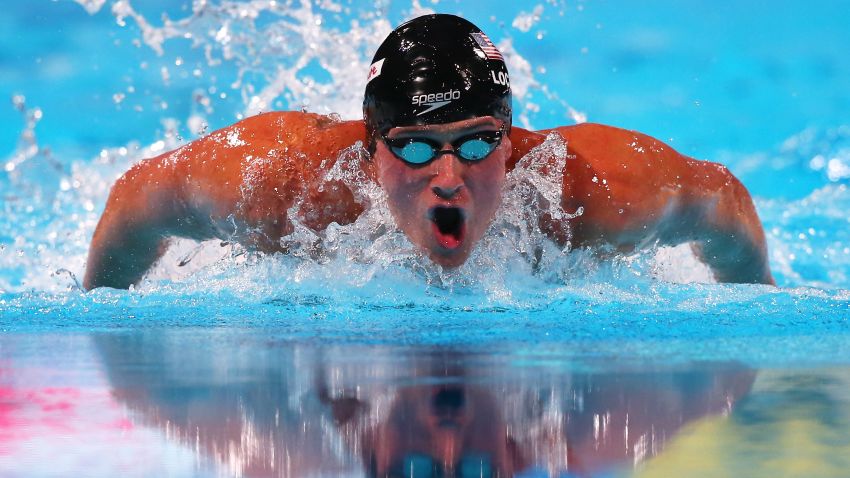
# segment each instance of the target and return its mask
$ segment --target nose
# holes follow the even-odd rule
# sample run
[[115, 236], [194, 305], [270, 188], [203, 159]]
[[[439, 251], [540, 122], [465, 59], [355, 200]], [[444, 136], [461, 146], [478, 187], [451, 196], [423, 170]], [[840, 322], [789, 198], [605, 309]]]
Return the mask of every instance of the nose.
[[461, 172], [463, 166], [460, 161], [453, 154], [443, 153], [441, 157], [434, 159], [435, 174], [431, 184], [433, 193], [440, 198], [445, 200], [449, 200], [455, 197], [463, 188], [463, 180]]

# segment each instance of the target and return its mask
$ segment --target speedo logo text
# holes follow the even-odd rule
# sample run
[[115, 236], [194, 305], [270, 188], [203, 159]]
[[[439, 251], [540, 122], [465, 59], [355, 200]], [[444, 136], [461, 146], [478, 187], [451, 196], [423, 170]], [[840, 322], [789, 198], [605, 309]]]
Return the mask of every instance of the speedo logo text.
[[462, 93], [458, 90], [449, 90], [445, 92], [417, 95], [412, 97], [412, 104], [416, 106], [428, 106], [428, 108], [416, 114], [418, 116], [433, 111], [450, 103], [454, 100], [460, 99]]

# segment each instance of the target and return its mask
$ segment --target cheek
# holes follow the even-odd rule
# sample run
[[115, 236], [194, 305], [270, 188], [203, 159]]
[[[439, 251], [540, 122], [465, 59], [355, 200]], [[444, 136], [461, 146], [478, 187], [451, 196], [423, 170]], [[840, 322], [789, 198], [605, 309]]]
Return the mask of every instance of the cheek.
[[386, 195], [389, 207], [398, 224], [404, 228], [408, 218], [418, 216], [416, 209], [423, 202], [415, 200], [420, 191], [416, 178], [411, 176], [409, 168], [402, 165], [391, 163], [385, 163], [378, 168], [378, 182]]
[[487, 168], [475, 176], [475, 183], [474, 188], [477, 193], [477, 199], [481, 202], [485, 209], [496, 209], [501, 202], [502, 195], [502, 191], [505, 181], [505, 168], [504, 161], [494, 161], [494, 163], [486, 164]]
[[398, 195], [398, 191], [403, 189], [406, 181], [404, 177], [403, 171], [399, 169], [397, 164], [392, 158], [388, 158], [389, 153], [379, 150], [375, 158], [378, 183], [388, 196], [392, 198]]
[[410, 178], [406, 175], [404, 171], [396, 167], [389, 167], [380, 171], [379, 178], [380, 184], [390, 200], [396, 202], [408, 202], [413, 192], [413, 188]]

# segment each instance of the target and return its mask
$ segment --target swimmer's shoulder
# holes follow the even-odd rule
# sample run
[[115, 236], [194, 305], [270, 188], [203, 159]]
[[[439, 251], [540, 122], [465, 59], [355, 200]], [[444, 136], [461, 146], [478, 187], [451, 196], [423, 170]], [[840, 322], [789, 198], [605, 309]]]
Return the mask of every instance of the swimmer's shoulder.
[[652, 138], [637, 132], [598, 123], [582, 123], [572, 125], [533, 131], [517, 127], [512, 127], [511, 138], [514, 151], [511, 166], [535, 147], [544, 142], [548, 136], [554, 133], [558, 135], [566, 142], [569, 159], [567, 163], [567, 169], [581, 165], [604, 167], [606, 163], [616, 162], [628, 160], [634, 151], [640, 151], [642, 147], [652, 144], [654, 151], [656, 141]]
[[597, 123], [584, 123], [539, 131], [542, 135], [557, 132], [566, 142], [570, 161], [566, 162], [568, 168], [578, 168], [617, 175], [643, 173], [648, 173], [650, 169], [685, 167], [694, 160], [681, 154], [668, 144], [641, 132]]
[[358, 141], [365, 142], [366, 133], [362, 121], [341, 121], [332, 117], [311, 113], [286, 111], [265, 113], [249, 117], [221, 129], [212, 132], [179, 148], [139, 162], [123, 175], [116, 184], [130, 183], [139, 187], [145, 184], [156, 184], [173, 191], [186, 198], [203, 199], [215, 198], [223, 204], [235, 203], [241, 196], [245, 181], [261, 182], [276, 186], [291, 183], [309, 183], [321, 175], [323, 170], [332, 166], [342, 151], [355, 145]]
[[222, 139], [232, 138], [235, 140], [229, 142], [231, 146], [240, 146], [242, 142], [258, 147], [285, 147], [303, 149], [307, 152], [319, 151], [324, 148], [337, 149], [352, 145], [358, 141], [364, 142], [366, 138], [365, 127], [362, 120], [344, 121], [332, 116], [296, 111], [274, 111], [251, 116], [229, 126], [214, 132], [204, 138], [222, 143]]
[[660, 152], [667, 150], [673, 151], [671, 147], [652, 137], [637, 131], [596, 123], [583, 123], [574, 125], [560, 127], [542, 131], [539, 133], [548, 134], [554, 131], [561, 135], [568, 145], [568, 149], [576, 153], [591, 159], [601, 156], [611, 157], [612, 155], [623, 154], [630, 156], [634, 153], [642, 153], [647, 151]]
[[311, 113], [291, 111], [275, 111], [252, 116], [210, 133], [177, 149], [145, 161], [143, 166], [172, 169], [179, 174], [213, 175], [217, 176], [238, 175], [247, 163], [261, 162], [282, 167], [291, 166], [304, 172], [313, 170], [324, 161], [336, 158], [342, 150], [365, 142], [366, 134], [362, 120], [342, 121], [333, 117]]

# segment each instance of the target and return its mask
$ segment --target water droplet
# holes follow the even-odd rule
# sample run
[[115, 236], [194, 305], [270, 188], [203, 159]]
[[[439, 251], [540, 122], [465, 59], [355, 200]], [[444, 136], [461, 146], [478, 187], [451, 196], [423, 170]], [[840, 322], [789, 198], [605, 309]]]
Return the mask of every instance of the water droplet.
[[12, 98], [12, 102], [14, 107], [19, 111], [23, 112], [25, 108], [25, 104], [26, 100], [25, 96], [21, 95], [13, 95]]

